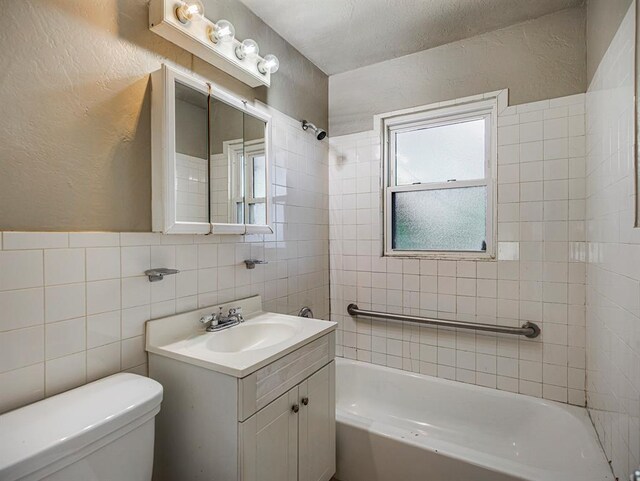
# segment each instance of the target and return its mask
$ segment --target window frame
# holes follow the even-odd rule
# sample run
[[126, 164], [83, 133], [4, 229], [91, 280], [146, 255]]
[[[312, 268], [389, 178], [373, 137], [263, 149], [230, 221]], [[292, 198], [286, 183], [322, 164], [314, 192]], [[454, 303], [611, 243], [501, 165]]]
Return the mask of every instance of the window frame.
[[[444, 107], [428, 109], [420, 108], [380, 116], [383, 175], [383, 190], [382, 194], [383, 216], [383, 255], [389, 257], [408, 257], [413, 258], [487, 260], [495, 259], [496, 238], [497, 202], [497, 97]], [[393, 249], [393, 230], [392, 197], [395, 192], [408, 192], [470, 187], [487, 187], [486, 222], [486, 251], [424, 250], [401, 250]], [[407, 132], [429, 127], [436, 127], [480, 119], [485, 118], [486, 126], [484, 178], [470, 180], [402, 185], [396, 185], [395, 139], [397, 133]]]
[[245, 180], [246, 184], [245, 189], [245, 212], [244, 214], [247, 224], [251, 223], [250, 212], [250, 205], [264, 204], [266, 209], [266, 197], [255, 197], [254, 184], [254, 158], [261, 156], [265, 157], [265, 169], [266, 167], [266, 153], [264, 141], [260, 140], [254, 140], [252, 141], [246, 141], [244, 146], [245, 170]]
[[244, 218], [241, 222], [238, 218], [238, 209], [241, 208], [244, 217], [244, 206], [245, 202], [244, 191], [244, 145], [242, 139], [235, 139], [223, 142], [223, 153], [227, 161], [229, 190], [228, 191], [228, 217], [232, 224], [244, 224]]

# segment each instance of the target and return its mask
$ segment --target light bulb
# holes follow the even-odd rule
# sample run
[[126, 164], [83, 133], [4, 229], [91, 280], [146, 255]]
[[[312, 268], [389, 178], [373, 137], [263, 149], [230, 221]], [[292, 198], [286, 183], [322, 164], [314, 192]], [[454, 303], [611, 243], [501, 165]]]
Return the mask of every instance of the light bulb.
[[225, 20], [220, 20], [210, 29], [209, 34], [210, 39], [213, 43], [224, 42], [229, 42], [233, 40], [235, 36], [235, 28], [229, 21]]
[[278, 71], [279, 67], [279, 62], [278, 58], [274, 55], [268, 53], [258, 64], [258, 69], [262, 74], [266, 74], [268, 72], [272, 74]]
[[252, 58], [258, 55], [259, 51], [258, 44], [254, 40], [250, 39], [245, 39], [236, 49], [236, 55], [238, 59], [242, 60], [246, 58]]
[[176, 9], [175, 13], [177, 18], [181, 23], [186, 24], [190, 22], [194, 17], [201, 18], [204, 16], [204, 7], [200, 0], [183, 0], [180, 4]]

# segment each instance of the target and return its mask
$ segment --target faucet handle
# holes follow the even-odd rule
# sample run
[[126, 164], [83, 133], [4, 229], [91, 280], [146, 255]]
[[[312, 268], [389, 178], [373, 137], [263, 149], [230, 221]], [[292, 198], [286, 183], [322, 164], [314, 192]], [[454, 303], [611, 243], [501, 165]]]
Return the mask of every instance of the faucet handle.
[[212, 326], [216, 326], [219, 322], [222, 317], [222, 307], [220, 307], [218, 313], [206, 315], [206, 316], [201, 317], [200, 321], [202, 324], [206, 324], [211, 323]]
[[237, 316], [238, 320], [241, 322], [245, 321], [244, 320], [242, 314], [242, 307], [237, 307], [235, 308], [231, 308], [230, 307], [228, 316]]

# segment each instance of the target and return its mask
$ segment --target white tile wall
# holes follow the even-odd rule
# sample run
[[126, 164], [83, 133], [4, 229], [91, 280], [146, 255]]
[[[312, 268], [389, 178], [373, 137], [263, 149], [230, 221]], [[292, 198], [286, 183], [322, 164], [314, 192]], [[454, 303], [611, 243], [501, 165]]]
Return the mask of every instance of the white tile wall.
[[179, 219], [194, 222], [208, 222], [208, 213], [207, 204], [208, 200], [207, 183], [207, 160], [181, 153], [176, 153], [176, 171], [177, 175], [176, 188], [176, 195], [177, 215]]
[[[303, 305], [311, 306], [316, 316], [327, 318], [329, 313], [328, 232], [328, 177], [327, 144], [318, 142], [300, 129], [298, 122], [272, 110], [274, 125], [275, 170], [273, 190], [275, 194], [273, 212], [275, 234], [266, 236], [219, 236], [163, 235], [148, 233], [0, 233], [0, 413], [122, 370], [146, 374], [146, 357], [144, 349], [144, 323], [150, 319], [256, 294], [262, 295], [267, 310], [296, 314]], [[142, 272], [152, 266], [178, 268], [181, 273], [151, 285]], [[250, 257], [268, 260], [269, 264], [247, 271], [242, 261]]]
[[[382, 257], [380, 189], [380, 142], [374, 131], [332, 138], [329, 158], [330, 212], [331, 318], [339, 323], [338, 352], [346, 357], [486, 386], [581, 405], [585, 403], [584, 170], [584, 94], [505, 108], [498, 117], [498, 261], [488, 262], [403, 259]], [[361, 308], [418, 315], [518, 326], [528, 320], [538, 322], [543, 334], [536, 340], [378, 320], [354, 319], [346, 314], [346, 305], [356, 301]]]
[[586, 206], [588, 259], [587, 267], [587, 398], [591, 416], [606, 453], [610, 459], [615, 475], [625, 480], [640, 464], [640, 229], [634, 228], [634, 160], [633, 153], [634, 93], [633, 68], [635, 20], [635, 5], [632, 4], [597, 71], [587, 92], [587, 157]]
[[210, 155], [211, 168], [210, 177], [210, 189], [211, 193], [210, 206], [211, 216], [213, 222], [222, 223], [229, 223], [229, 159], [222, 153]]

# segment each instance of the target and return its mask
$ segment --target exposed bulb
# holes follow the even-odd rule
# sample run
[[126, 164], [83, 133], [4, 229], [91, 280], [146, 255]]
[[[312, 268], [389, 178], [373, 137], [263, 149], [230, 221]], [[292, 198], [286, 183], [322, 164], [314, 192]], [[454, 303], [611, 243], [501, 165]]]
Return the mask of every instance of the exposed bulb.
[[219, 20], [211, 29], [209, 33], [210, 40], [214, 43], [224, 42], [228, 42], [232, 41], [235, 37], [235, 28], [229, 21], [225, 20]]
[[277, 72], [279, 68], [279, 62], [278, 58], [274, 55], [268, 53], [258, 64], [258, 70], [263, 74], [269, 73], [273, 74]]
[[252, 58], [258, 55], [259, 51], [258, 44], [254, 40], [250, 39], [245, 39], [236, 49], [236, 55], [238, 59], [242, 60], [246, 58]]
[[193, 20], [195, 15], [197, 19], [198, 18], [202, 18], [204, 15], [204, 7], [200, 0], [185, 0], [175, 9], [176, 16], [181, 23], [186, 24]]

